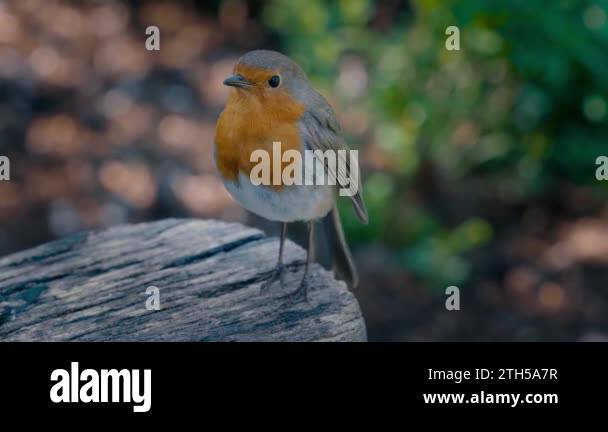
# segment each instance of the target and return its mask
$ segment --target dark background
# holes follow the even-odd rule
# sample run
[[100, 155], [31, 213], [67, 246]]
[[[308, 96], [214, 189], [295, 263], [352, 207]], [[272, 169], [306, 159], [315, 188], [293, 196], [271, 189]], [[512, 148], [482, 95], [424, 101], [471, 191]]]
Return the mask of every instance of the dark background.
[[[347, 201], [342, 203], [343, 222], [363, 277], [357, 292], [372, 340], [608, 340], [608, 183], [595, 180], [596, 158], [608, 153], [608, 0], [581, 1], [455, 1], [287, 0], [265, 1], [99, 1], [11, 0], [0, 3], [0, 154], [11, 159], [11, 182], [0, 182], [0, 256], [86, 229], [171, 217], [219, 218], [257, 224], [273, 233], [271, 226], [246, 215], [225, 191], [214, 170], [211, 155], [215, 122], [228, 94], [222, 83], [240, 54], [255, 48], [279, 49], [299, 62], [336, 110], [350, 145], [360, 150], [370, 225], [359, 225]], [[462, 311], [450, 313], [444, 309], [446, 287], [460, 287]], [[152, 24], [161, 29], [161, 51], [145, 51], [145, 29]], [[453, 24], [460, 28], [461, 51], [445, 50], [445, 29]]]

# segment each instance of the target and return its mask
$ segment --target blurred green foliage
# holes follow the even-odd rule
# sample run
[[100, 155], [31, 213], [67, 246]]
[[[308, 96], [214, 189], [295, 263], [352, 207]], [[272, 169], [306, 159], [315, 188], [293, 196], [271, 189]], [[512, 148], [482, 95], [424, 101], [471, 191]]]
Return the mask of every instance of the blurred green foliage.
[[[479, 207], [476, 211], [466, 204], [488, 196], [504, 205], [523, 205], [567, 183], [583, 184], [604, 195], [606, 187], [595, 181], [595, 159], [608, 151], [608, 0], [581, 1], [477, 0], [456, 1], [436, 0], [416, 0], [378, 20], [378, 10], [386, 3], [367, 0], [323, 1], [278, 0], [269, 2], [263, 13], [266, 24], [280, 35], [284, 50], [303, 66], [322, 93], [333, 96], [338, 106], [367, 113], [370, 133], [346, 137], [354, 148], [372, 147], [388, 162], [380, 169], [372, 167], [365, 174], [365, 196], [370, 212], [370, 225], [359, 226], [350, 210], [342, 211], [350, 237], [360, 242], [381, 241], [395, 250], [400, 263], [435, 286], [465, 282], [472, 272], [466, 254], [490, 242], [497, 230]], [[342, 59], [349, 54], [363, 58], [369, 74], [366, 94], [354, 95], [333, 89]], [[446, 27], [454, 25], [460, 27], [461, 51], [446, 50]]]

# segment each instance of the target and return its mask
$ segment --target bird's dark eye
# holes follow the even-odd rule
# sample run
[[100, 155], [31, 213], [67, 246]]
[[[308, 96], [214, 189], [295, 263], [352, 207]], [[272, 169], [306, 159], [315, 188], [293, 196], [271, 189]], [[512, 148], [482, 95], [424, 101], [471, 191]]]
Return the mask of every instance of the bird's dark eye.
[[268, 81], [270, 86], [274, 88], [278, 87], [280, 85], [281, 79], [278, 75], [274, 75]]

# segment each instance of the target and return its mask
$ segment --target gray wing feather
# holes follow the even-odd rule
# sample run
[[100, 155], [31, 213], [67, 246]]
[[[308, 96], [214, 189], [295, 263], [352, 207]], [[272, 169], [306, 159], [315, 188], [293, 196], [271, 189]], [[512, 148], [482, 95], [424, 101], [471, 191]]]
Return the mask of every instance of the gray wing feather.
[[308, 108], [300, 120], [300, 130], [304, 139], [305, 146], [312, 150], [320, 150], [324, 152], [328, 150], [346, 150], [346, 152], [337, 152], [338, 161], [337, 168], [326, 165], [327, 174], [336, 180], [339, 186], [349, 188], [349, 175], [352, 169], [357, 173], [358, 185], [357, 192], [351, 198], [358, 218], [364, 223], [368, 223], [368, 216], [366, 207], [362, 197], [362, 188], [359, 167], [355, 159], [352, 165], [350, 157], [345, 156], [350, 150], [342, 138], [339, 124], [331, 107], [323, 97], [315, 92], [313, 96], [309, 93]]

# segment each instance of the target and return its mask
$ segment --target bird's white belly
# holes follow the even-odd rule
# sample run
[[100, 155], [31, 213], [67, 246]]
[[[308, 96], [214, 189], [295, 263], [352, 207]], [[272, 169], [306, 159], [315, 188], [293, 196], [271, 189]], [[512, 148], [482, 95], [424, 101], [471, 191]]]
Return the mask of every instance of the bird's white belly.
[[336, 187], [325, 185], [300, 185], [284, 186], [279, 191], [266, 186], [257, 186], [252, 184], [249, 176], [240, 173], [238, 182], [230, 181], [225, 181], [224, 184], [233, 197], [246, 209], [269, 220], [283, 222], [306, 221], [318, 219], [328, 214], [333, 207], [336, 199]]

